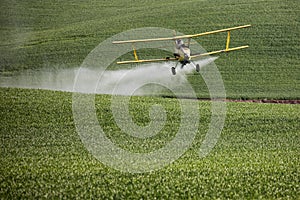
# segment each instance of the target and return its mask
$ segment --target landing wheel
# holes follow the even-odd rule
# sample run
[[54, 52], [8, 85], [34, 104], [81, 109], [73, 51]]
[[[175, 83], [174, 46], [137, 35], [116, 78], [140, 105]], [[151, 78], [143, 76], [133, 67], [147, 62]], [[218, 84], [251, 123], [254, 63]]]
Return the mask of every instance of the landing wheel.
[[196, 64], [196, 71], [199, 72], [200, 70], [200, 65], [198, 64]]
[[172, 67], [171, 70], [173, 75], [176, 75], [176, 71], [175, 67]]

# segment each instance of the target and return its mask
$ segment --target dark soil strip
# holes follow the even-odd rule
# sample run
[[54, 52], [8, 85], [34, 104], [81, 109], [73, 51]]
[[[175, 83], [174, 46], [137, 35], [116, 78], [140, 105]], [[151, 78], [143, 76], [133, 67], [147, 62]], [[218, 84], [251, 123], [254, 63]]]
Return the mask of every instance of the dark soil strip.
[[258, 100], [260, 99], [254, 100], [256, 99], [250, 100], [251, 99], [247, 100], [238, 100], [230, 99], [226, 99], [226, 101], [231, 102], [246, 102], [261, 103], [267, 103], [282, 104], [300, 104], [300, 100], [272, 100], [266, 99]]

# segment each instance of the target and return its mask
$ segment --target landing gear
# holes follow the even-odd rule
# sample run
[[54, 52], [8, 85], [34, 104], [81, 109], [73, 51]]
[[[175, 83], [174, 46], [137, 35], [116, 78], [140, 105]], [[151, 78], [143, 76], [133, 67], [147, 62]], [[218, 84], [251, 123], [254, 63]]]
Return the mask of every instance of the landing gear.
[[171, 70], [173, 75], [176, 75], [176, 70], [178, 63], [178, 61], [175, 66], [176, 67], [172, 67]]
[[196, 72], [200, 72], [200, 65], [198, 64], [196, 64], [193, 62], [190, 63], [195, 67], [196, 71]]
[[199, 72], [200, 70], [200, 65], [198, 64], [196, 64], [196, 71]]
[[195, 63], [191, 61], [187, 62], [182, 61], [184, 62], [177, 62], [175, 66], [176, 67], [171, 67], [171, 71], [173, 75], [176, 75], [176, 69], [178, 64], [181, 63], [181, 70], [186, 64], [190, 63], [194, 68], [195, 66], [196, 72], [200, 72], [200, 65], [199, 64], [195, 64]]
[[176, 75], [176, 69], [177, 68], [173, 67], [171, 69], [173, 75]]

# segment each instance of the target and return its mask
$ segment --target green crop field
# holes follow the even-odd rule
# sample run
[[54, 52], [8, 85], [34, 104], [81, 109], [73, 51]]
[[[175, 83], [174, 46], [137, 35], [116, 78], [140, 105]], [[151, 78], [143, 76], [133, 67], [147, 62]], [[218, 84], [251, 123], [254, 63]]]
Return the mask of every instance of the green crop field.
[[[199, 159], [198, 150], [208, 127], [210, 115], [210, 103], [200, 101], [201, 113], [200, 123], [196, 137], [191, 147], [180, 159], [159, 171], [140, 174], [133, 174], [120, 172], [102, 164], [89, 154], [76, 132], [72, 115], [72, 97], [70, 93], [17, 89], [1, 89], [1, 146], [0, 197], [5, 198], [112, 198], [151, 198], [177, 198], [181, 199], [192, 198], [245, 198], [249, 199], [266, 198], [298, 198], [300, 189], [299, 184], [299, 149], [299, 105], [291, 105], [261, 104], [245, 103], [228, 103], [226, 122], [220, 139], [210, 155]], [[98, 95], [95, 104], [99, 120], [110, 136], [117, 143], [129, 150], [137, 152], [148, 151], [161, 145], [172, 137], [172, 133], [178, 124], [173, 118], [178, 117], [179, 108], [176, 104], [177, 100], [146, 97], [134, 97], [131, 103], [133, 113], [137, 113], [154, 103], [159, 103], [165, 107], [170, 117], [166, 123], [175, 123], [175, 127], [171, 126], [166, 126], [160, 135], [144, 143], [130, 140], [117, 128], [109, 110], [110, 96]], [[144, 123], [148, 121], [146, 114], [135, 114], [134, 118], [137, 123]]]
[[[199, 123], [194, 140], [190, 147], [180, 158], [159, 170], [137, 174], [118, 171], [100, 162], [85, 148], [77, 131], [72, 108], [73, 104], [72, 93], [42, 90], [13, 88], [0, 88], [0, 136], [1, 140], [0, 199], [35, 199], [39, 198], [66, 199], [242, 199], [300, 199], [300, 155], [300, 104], [268, 104], [227, 102], [225, 124], [216, 145], [206, 157], [199, 157], [198, 152], [208, 130], [212, 115], [210, 110], [213, 103], [209, 101], [181, 100], [187, 104], [197, 104], [199, 108]], [[299, 57], [300, 23], [299, 13], [300, 5], [297, 0], [225, 0], [209, 1], [203, 0], [177, 1], [123, 1], [119, 0], [103, 1], [88, 0], [56, 1], [14, 1], [2, 0], [0, 6], [0, 77], [12, 76], [25, 70], [68, 68], [79, 67], [88, 54], [101, 42], [118, 33], [132, 29], [146, 27], [161, 27], [171, 29], [186, 34], [191, 34], [248, 24], [253, 27], [232, 32], [232, 46], [249, 44], [250, 48], [228, 54], [222, 54], [215, 62], [222, 76], [228, 99], [267, 99], [300, 100], [300, 61]], [[132, 97], [130, 101], [130, 113], [135, 123], [144, 127], [150, 122], [149, 111], [152, 105], [160, 104], [165, 108], [167, 116], [165, 126], [156, 136], [142, 140], [127, 135], [116, 124], [111, 108], [111, 95], [96, 95], [94, 99], [97, 119], [108, 137], [122, 148], [132, 152], [145, 153], [163, 147], [174, 137], [180, 126], [181, 109], [177, 99], [156, 97]], [[195, 39], [208, 51], [225, 48], [226, 34], [219, 34]], [[188, 77], [198, 97], [209, 98], [205, 82], [198, 82], [199, 75], [191, 73]], [[159, 56], [157, 52], [145, 51], [143, 56], [148, 57]], [[117, 109], [122, 109], [124, 97], [118, 96]], [[187, 116], [187, 120], [193, 121], [192, 116]], [[159, 116], [155, 122], [160, 122]]]

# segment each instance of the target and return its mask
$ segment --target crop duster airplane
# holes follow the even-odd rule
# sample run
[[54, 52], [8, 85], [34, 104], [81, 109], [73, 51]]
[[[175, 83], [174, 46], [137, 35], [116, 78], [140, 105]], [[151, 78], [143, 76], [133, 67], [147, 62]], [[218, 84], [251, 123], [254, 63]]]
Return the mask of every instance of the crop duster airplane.
[[[220, 53], [233, 51], [243, 49], [249, 47], [248, 45], [230, 48], [229, 46], [230, 42], [230, 32], [234, 30], [250, 27], [252, 25], [245, 25], [241, 26], [224, 29], [207, 32], [197, 34], [189, 35], [178, 36], [163, 38], [142, 39], [138, 40], [117, 41], [113, 41], [113, 44], [119, 44], [132, 43], [133, 48], [133, 52], [135, 60], [117, 62], [117, 64], [143, 63], [148, 62], [174, 61], [177, 61], [176, 65], [171, 68], [172, 74], [175, 75], [176, 73], [176, 69], [179, 62], [182, 69], [186, 64], [190, 64], [195, 67], [196, 71], [199, 72], [200, 68], [199, 64], [196, 64], [192, 61], [201, 57]], [[139, 60], [136, 50], [134, 46], [135, 43], [146, 42], [163, 41], [167, 40], [174, 41], [175, 47], [174, 57], [171, 58], [169, 57], [158, 59]], [[205, 53], [191, 54], [190, 46], [190, 42], [191, 38], [193, 38], [213, 34], [219, 33], [222, 32], [227, 32], [227, 38], [226, 42], [225, 49], [214, 51], [209, 52]], [[188, 40], [187, 44], [183, 43], [183, 38]]]

